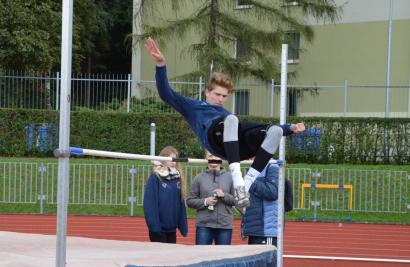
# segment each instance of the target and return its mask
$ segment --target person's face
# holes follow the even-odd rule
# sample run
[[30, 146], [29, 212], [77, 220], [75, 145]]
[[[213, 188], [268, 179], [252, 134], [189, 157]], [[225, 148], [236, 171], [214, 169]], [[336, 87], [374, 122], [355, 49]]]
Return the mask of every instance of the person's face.
[[[208, 169], [215, 170], [213, 169], [219, 170], [221, 166], [221, 164], [215, 163], [208, 163]], [[210, 154], [207, 156], [207, 160], [220, 160], [222, 159], [218, 157]]]
[[[171, 167], [175, 168], [176, 166], [176, 162], [175, 162], [165, 161], [167, 162], [163, 162], [163, 165], [169, 168], [173, 168]], [[175, 153], [171, 153], [166, 157], [169, 157], [176, 158], [176, 154]]]
[[212, 91], [206, 90], [205, 89], [206, 102], [212, 105], [214, 105], [223, 106], [225, 102], [226, 102], [229, 95], [228, 93], [228, 89], [217, 85], [215, 85]]

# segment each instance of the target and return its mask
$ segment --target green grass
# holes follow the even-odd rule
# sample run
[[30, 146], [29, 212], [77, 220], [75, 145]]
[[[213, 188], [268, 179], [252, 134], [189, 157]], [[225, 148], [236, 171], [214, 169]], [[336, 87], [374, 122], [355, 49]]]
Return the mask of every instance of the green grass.
[[[295, 164], [287, 164], [286, 166], [290, 168], [303, 168], [320, 169], [324, 168], [329, 169], [354, 169], [377, 170], [385, 170], [406, 171], [410, 176], [410, 164], [406, 165], [369, 165], [347, 164], [314, 164], [299, 163]], [[97, 164], [125, 164], [146, 165], [147, 161], [130, 160], [118, 159], [112, 159], [85, 157], [70, 157], [70, 162], [74, 163]], [[26, 162], [35, 162], [54, 163], [58, 163], [58, 158], [44, 158], [8, 157], [0, 157], [0, 162], [13, 162], [17, 161]]]
[[[287, 164], [286, 166], [293, 168], [316, 168], [339, 169], [355, 169], [378, 170], [388, 170], [407, 171], [410, 175], [410, 164], [406, 165], [369, 165], [347, 164], [314, 164], [299, 163], [295, 164]], [[142, 165], [147, 164], [147, 161], [130, 160], [118, 159], [98, 158], [86, 157], [71, 157], [69, 161], [74, 163], [101, 164], [131, 164]], [[36, 157], [32, 158], [22, 157], [0, 157], [0, 162], [13, 162], [17, 161], [26, 162], [37, 162], [54, 163], [58, 163], [58, 158], [48, 158], [44, 157], [42, 158]]]
[[374, 170], [385, 170], [402, 171], [406, 171], [410, 176], [410, 164], [408, 165], [369, 165], [347, 164], [309, 164], [299, 163], [297, 164], [289, 164], [286, 166], [293, 168], [301, 168], [322, 169], [353, 169]]

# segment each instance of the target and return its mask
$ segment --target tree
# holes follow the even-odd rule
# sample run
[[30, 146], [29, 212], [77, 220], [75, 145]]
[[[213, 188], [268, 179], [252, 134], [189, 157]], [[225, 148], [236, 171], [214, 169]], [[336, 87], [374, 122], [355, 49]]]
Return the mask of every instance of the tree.
[[32, 70], [49, 71], [56, 63], [56, 59], [55, 55], [59, 52], [57, 44], [60, 42], [58, 23], [59, 14], [56, 10], [52, 1], [43, 1], [39, 3], [30, 0], [10, 1], [2, 0], [0, 7], [0, 66], [20, 70]]
[[[13, 70], [41, 72], [46, 74], [52, 71], [58, 71], [60, 68], [61, 34], [61, 1], [57, 0], [44, 0], [40, 1], [36, 0], [0, 0], [0, 69], [9, 69]], [[93, 0], [79, 0], [74, 2], [73, 45], [72, 43], [73, 53], [72, 67], [74, 72], [80, 71], [82, 63], [90, 52], [94, 49], [93, 38], [98, 29], [97, 23], [96, 8]], [[11, 83], [7, 84], [8, 90], [13, 93], [8, 97], [10, 102], [14, 102], [17, 106], [26, 101], [30, 102], [30, 95], [44, 95], [47, 108], [51, 108], [51, 100], [50, 81], [46, 78], [43, 82], [34, 82], [32, 87], [27, 87], [26, 83]], [[42, 105], [40, 101], [35, 105]]]
[[[197, 63], [198, 71], [192, 74], [208, 76], [212, 65], [214, 70], [229, 73], [233, 78], [250, 76], [266, 81], [278, 76], [278, 66], [281, 44], [287, 41], [288, 32], [297, 32], [305, 41], [312, 42], [314, 35], [312, 27], [303, 24], [304, 15], [311, 15], [317, 19], [333, 21], [337, 18], [339, 10], [333, 0], [300, 0], [296, 1], [278, 0], [235, 0], [230, 1], [206, 0], [142, 0], [143, 18], [154, 17], [152, 21], [143, 25], [144, 33], [137, 37], [140, 41], [148, 36], [156, 38], [163, 44], [165, 40], [176, 37], [185, 41], [187, 35], [194, 32], [198, 35], [198, 41], [190, 45], [187, 51], [191, 54]], [[164, 20], [157, 16], [159, 10], [171, 2], [173, 12], [178, 16], [173, 20]], [[302, 14], [292, 11], [293, 7], [287, 4], [297, 2]], [[241, 52], [239, 56], [234, 56], [234, 46], [236, 42], [236, 52]], [[238, 4], [242, 8], [235, 8]], [[188, 10], [194, 10], [188, 14]]]
[[[43, 72], [47, 72], [60, 69], [61, 29], [61, 1], [57, 0], [44, 0], [40, 1], [36, 0], [0, 0], [0, 67], [3, 68], [21, 70], [30, 70]], [[90, 52], [94, 49], [93, 40], [95, 34], [98, 30], [97, 19], [97, 10], [93, 0], [76, 0], [74, 4], [73, 46], [73, 71], [80, 71], [81, 64]]]
[[127, 35], [132, 29], [132, 0], [101, 0], [96, 2], [97, 30], [93, 40], [94, 40], [94, 49], [90, 51], [87, 61], [83, 63], [83, 69], [89, 72], [103, 72], [126, 73], [130, 73], [131, 63], [131, 59], [130, 52], [125, 41]]

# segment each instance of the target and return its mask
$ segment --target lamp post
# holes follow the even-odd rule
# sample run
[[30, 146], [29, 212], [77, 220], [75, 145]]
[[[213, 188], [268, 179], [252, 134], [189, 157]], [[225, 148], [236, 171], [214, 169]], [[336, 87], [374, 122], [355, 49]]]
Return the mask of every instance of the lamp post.
[[391, 51], [392, 33], [392, 29], [393, 9], [393, 0], [390, 0], [389, 12], [388, 25], [388, 34], [387, 55], [387, 64], [386, 85], [386, 104], [385, 117], [387, 118], [389, 117], [390, 107], [390, 89], [391, 69]]
[[[389, 118], [390, 106], [390, 93], [391, 59], [391, 49], [392, 29], [393, 7], [393, 0], [390, 0], [389, 10], [388, 27], [388, 41], [387, 48], [388, 46], [387, 53], [387, 64], [386, 85], [386, 102], [385, 119]], [[389, 135], [388, 130], [385, 125], [384, 134], [384, 161], [386, 164], [389, 160], [389, 157], [390, 151], [388, 143], [389, 139]]]

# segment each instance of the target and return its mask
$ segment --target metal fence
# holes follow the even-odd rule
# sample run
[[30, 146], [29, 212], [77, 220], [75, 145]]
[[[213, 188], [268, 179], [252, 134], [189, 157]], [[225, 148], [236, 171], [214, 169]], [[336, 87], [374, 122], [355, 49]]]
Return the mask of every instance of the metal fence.
[[[294, 205], [296, 210], [306, 210], [319, 209], [323, 211], [381, 212], [390, 213], [410, 213], [410, 176], [404, 171], [378, 170], [336, 169], [328, 169], [314, 170], [306, 168], [286, 168], [286, 176], [292, 181], [294, 194]], [[134, 214], [135, 206], [141, 206], [143, 202], [143, 190], [153, 166], [147, 165], [113, 164], [90, 164], [70, 163], [69, 196], [69, 205], [124, 206], [129, 207], [131, 216]], [[0, 203], [7, 204], [38, 204], [40, 213], [44, 212], [45, 205], [55, 205], [57, 200], [57, 163], [0, 162]], [[196, 175], [204, 170], [204, 166], [185, 166], [184, 171], [187, 189]], [[302, 195], [304, 184], [311, 184], [350, 185], [352, 192], [341, 187], [331, 189], [307, 188]], [[302, 208], [302, 198], [304, 204]]]
[[[351, 84], [347, 81], [341, 81], [334, 84], [288, 84], [288, 114], [302, 116], [362, 117], [410, 117], [410, 82], [401, 82], [391, 86], [387, 97], [386, 86], [381, 84]], [[120, 112], [175, 112], [159, 99], [154, 81], [133, 81], [130, 74], [76, 74], [72, 76], [71, 93], [71, 109], [77, 110], [113, 111]], [[55, 109], [59, 107], [60, 73], [50, 73], [46, 74], [11, 71], [0, 71], [0, 108]], [[279, 93], [280, 85], [273, 80], [269, 83], [251, 82], [240, 82], [235, 84], [235, 92], [226, 105], [227, 109], [238, 115], [249, 115], [270, 117], [279, 116]], [[192, 81], [185, 81], [171, 80], [171, 85], [175, 90], [188, 97], [201, 99], [205, 85], [202, 77]], [[388, 103], [389, 109], [385, 110]]]
[[[130, 74], [126, 75], [116, 74], [74, 74], [71, 83], [71, 109], [76, 110], [113, 111], [126, 112], [146, 112], [150, 111], [167, 112], [176, 112], [159, 99], [156, 88], [155, 81], [133, 81]], [[59, 73], [42, 74], [38, 73], [27, 73], [11, 71], [0, 72], [0, 108], [51, 109], [58, 110], [59, 106], [60, 82], [61, 78]], [[189, 97], [200, 98], [201, 92], [204, 85], [201, 79], [191, 82], [185, 81], [170, 81], [171, 86], [176, 90]]]
[[[293, 182], [294, 190], [294, 200], [298, 209], [319, 209], [323, 211], [345, 211], [368, 212], [410, 212], [410, 191], [409, 185], [410, 175], [403, 171], [379, 170], [339, 169], [287, 169], [288, 178]], [[305, 184], [315, 185], [304, 188], [304, 194], [302, 194], [303, 188]], [[321, 189], [320, 185], [325, 185]]]

